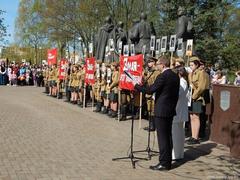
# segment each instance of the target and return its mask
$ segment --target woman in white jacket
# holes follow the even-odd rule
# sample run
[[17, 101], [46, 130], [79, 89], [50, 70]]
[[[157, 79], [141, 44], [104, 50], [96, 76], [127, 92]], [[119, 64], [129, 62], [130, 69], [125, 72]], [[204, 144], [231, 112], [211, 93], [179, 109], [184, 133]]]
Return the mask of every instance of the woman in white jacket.
[[172, 129], [172, 139], [173, 143], [172, 158], [174, 160], [183, 159], [184, 157], [184, 149], [185, 133], [185, 129], [184, 131], [185, 126], [185, 122], [188, 121], [188, 88], [187, 73], [184, 67], [179, 67], [176, 69], [180, 79], [179, 98], [177, 103], [176, 110], [176, 115], [173, 120]]

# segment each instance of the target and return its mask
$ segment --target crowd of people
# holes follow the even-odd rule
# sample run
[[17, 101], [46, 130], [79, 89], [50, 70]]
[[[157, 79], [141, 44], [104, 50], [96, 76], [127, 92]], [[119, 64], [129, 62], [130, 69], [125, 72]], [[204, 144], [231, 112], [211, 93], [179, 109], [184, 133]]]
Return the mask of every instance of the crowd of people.
[[[134, 116], [134, 119], [138, 119], [141, 114], [143, 119], [149, 120], [149, 126], [143, 129], [150, 131], [156, 131], [156, 121], [159, 111], [156, 100], [161, 89], [154, 88], [155, 81], [165, 83], [158, 80], [166, 69], [177, 75], [179, 81], [176, 85], [180, 88], [169, 89], [168, 92], [177, 91], [178, 98], [176, 106], [176, 114], [174, 114], [171, 131], [173, 149], [171, 159], [182, 159], [184, 155], [184, 143], [191, 145], [200, 144], [200, 140], [206, 137], [206, 126], [208, 118], [208, 114], [206, 110], [207, 105], [211, 103], [211, 84], [225, 84], [228, 82], [226, 76], [219, 68], [210, 68], [205, 66], [205, 62], [196, 56], [190, 58], [189, 64], [187, 67], [183, 58], [178, 57], [171, 60], [171, 64], [166, 63], [171, 59], [165, 56], [164, 59], [169, 59], [162, 62], [150, 55], [146, 55], [144, 61], [144, 70], [142, 76], [142, 84], [146, 87], [151, 87], [151, 90], [145, 91], [141, 88], [136, 88], [140, 91], [131, 91], [122, 89], [118, 86], [120, 74], [119, 69], [119, 63], [115, 62], [109, 63], [96, 62], [95, 83], [91, 85], [85, 83], [85, 67], [84, 63], [80, 64], [71, 64], [69, 61], [65, 66], [64, 78], [60, 79], [60, 66], [55, 64], [48, 66], [32, 66], [24, 64], [11, 64], [7, 67], [3, 62], [1, 65], [0, 80], [0, 84], [18, 85], [26, 85], [45, 86], [45, 91], [48, 96], [56, 97], [60, 100], [65, 94], [66, 98], [65, 101], [85, 108], [90, 102], [94, 102], [95, 110], [93, 112], [105, 114], [109, 117], [121, 121], [127, 120], [129, 116]], [[240, 86], [240, 71], [237, 71], [234, 83], [235, 86]], [[185, 141], [186, 136], [185, 133], [187, 129], [190, 133], [190, 137]], [[161, 64], [164, 64], [165, 69], [161, 68]], [[165, 109], [162, 103], [160, 108]], [[142, 113], [140, 114], [140, 109], [141, 107]], [[141, 94], [142, 91], [142, 98], [140, 98]]]
[[7, 66], [5, 62], [1, 62], [0, 77], [0, 85], [19, 86], [30, 85], [39, 86], [37, 87], [44, 86], [44, 83], [43, 78], [44, 80], [43, 72], [45, 71], [46, 67], [47, 66], [43, 66], [31, 65], [27, 63], [12, 63], [8, 65]]
[[[84, 81], [85, 75], [84, 64], [73, 64], [69, 63], [66, 67], [66, 74], [65, 79], [61, 80], [58, 79], [59, 74], [57, 65], [53, 65], [45, 71], [45, 83], [48, 95], [61, 98], [64, 92], [66, 95], [66, 101], [70, 102], [73, 104], [77, 104], [82, 107], [84, 98], [84, 89], [86, 89], [86, 102], [94, 98], [96, 107], [95, 112], [100, 112], [107, 115], [112, 118], [117, 118], [118, 110], [118, 96], [119, 64], [115, 62], [110, 64], [102, 63], [98, 64], [100, 69], [96, 71], [96, 81], [93, 86], [87, 85], [85, 88]], [[191, 81], [195, 82], [200, 81], [197, 85], [193, 84], [193, 89], [197, 86], [201, 86], [205, 78], [209, 77], [207, 82], [203, 86], [198, 95], [196, 90], [194, 90], [193, 98], [196, 100], [203, 101], [202, 97], [198, 97], [205, 89], [209, 90], [211, 82], [218, 84], [226, 84], [227, 82], [226, 77], [220, 70], [207, 68], [204, 66], [204, 62], [199, 60], [197, 57], [193, 57], [191, 63], [189, 68], [185, 68], [188, 72], [192, 71], [191, 74], [202, 79], [194, 79]], [[120, 119], [121, 120], [125, 120], [128, 114], [131, 113], [131, 108], [129, 105], [130, 100], [133, 99], [133, 106], [135, 114], [135, 118], [139, 117], [138, 111], [139, 109], [139, 93], [127, 91], [128, 90], [121, 90]], [[160, 71], [155, 70], [155, 61], [151, 58], [146, 59], [146, 65], [143, 79], [149, 84], [153, 83]], [[173, 60], [172, 68], [179, 67], [185, 67], [184, 60], [180, 58], [177, 58]], [[146, 103], [142, 103], [145, 109], [150, 109], [150, 103], [153, 107], [154, 102], [150, 102], [152, 95], [146, 95]], [[199, 121], [197, 116], [194, 112], [192, 116], [193, 123], [196, 121], [197, 125]], [[199, 111], [200, 112], [203, 103], [194, 103]], [[193, 133], [193, 140], [198, 140], [198, 134]], [[185, 72], [181, 72], [183, 77], [190, 77]], [[106, 73], [110, 69], [112, 73], [110, 76]], [[151, 116], [154, 116], [153, 108], [151, 108]], [[190, 84], [189, 79], [191, 78], [185, 78], [189, 85]], [[143, 116], [146, 117], [148, 113], [144, 111]], [[199, 128], [193, 128], [192, 131], [195, 132]], [[202, 77], [201, 72], [205, 72]]]
[[[98, 62], [95, 74], [95, 85], [85, 85], [85, 71], [84, 64], [73, 64], [69, 63], [66, 67], [65, 72], [65, 78], [61, 80], [58, 79], [59, 74], [58, 67], [54, 65], [47, 69], [44, 78], [47, 95], [55, 97], [62, 98], [63, 94], [66, 94], [66, 102], [79, 105], [81, 107], [85, 106], [94, 100], [95, 108], [94, 112], [105, 114], [111, 118], [122, 121], [126, 120], [134, 113], [134, 119], [138, 119], [140, 110], [142, 107], [142, 118], [150, 121], [148, 126], [143, 129], [150, 131], [156, 131], [156, 111], [160, 111], [159, 110], [155, 100], [160, 89], [154, 93], [147, 94], [144, 90], [141, 103], [140, 92], [121, 89], [118, 86], [120, 74], [119, 69], [119, 64], [115, 62], [109, 64]], [[201, 140], [206, 137], [206, 130], [209, 112], [206, 112], [207, 107], [211, 102], [211, 90], [212, 84], [227, 84], [227, 78], [219, 68], [212, 68], [205, 66], [205, 61], [195, 56], [190, 58], [189, 66], [186, 66], [184, 59], [180, 58], [173, 58], [171, 62], [171, 71], [178, 75], [179, 79], [178, 101], [176, 107], [176, 114], [173, 119], [171, 136], [172, 134], [172, 145], [173, 143], [172, 159], [180, 159], [184, 158], [184, 143], [191, 145], [200, 144]], [[161, 63], [155, 58], [150, 55], [146, 55], [145, 61], [142, 84], [147, 87], [152, 86], [163, 71], [159, 67]], [[239, 79], [240, 72], [237, 72], [234, 84], [239, 85]], [[186, 136], [185, 131], [190, 132], [189, 138], [185, 141]], [[110, 76], [108, 71], [111, 71]], [[86, 97], [84, 103], [84, 96]]]

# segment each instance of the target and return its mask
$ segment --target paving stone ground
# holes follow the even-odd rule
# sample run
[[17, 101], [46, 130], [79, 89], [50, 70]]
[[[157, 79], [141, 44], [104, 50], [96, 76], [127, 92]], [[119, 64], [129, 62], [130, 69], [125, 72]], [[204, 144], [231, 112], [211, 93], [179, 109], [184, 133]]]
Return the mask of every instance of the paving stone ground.
[[[136, 164], [136, 169], [132, 169], [130, 160], [118, 161], [112, 161], [112, 158], [126, 156], [128, 153], [130, 142], [130, 131], [131, 121], [118, 122], [103, 115], [92, 112], [91, 108], [83, 109], [60, 100], [46, 96], [43, 92], [44, 88], [26, 87], [6, 87], [0, 86], [0, 179], [5, 180], [116, 180], [126, 180], [131, 179], [135, 180], [184, 179], [240, 179], [240, 161], [230, 157], [228, 147], [209, 141], [204, 142], [196, 146], [185, 146], [185, 160], [178, 162], [174, 162], [172, 171], [166, 172], [157, 172], [151, 171], [148, 167], [157, 163], [158, 157], [154, 155], [150, 161], [138, 161]], [[134, 136], [134, 150], [145, 150], [147, 142], [147, 132], [138, 128], [138, 121], [135, 121]], [[157, 150], [157, 142], [153, 132], [151, 146], [155, 150]], [[134, 156], [147, 157], [147, 153], [141, 153]], [[143, 126], [148, 122], [143, 121]]]

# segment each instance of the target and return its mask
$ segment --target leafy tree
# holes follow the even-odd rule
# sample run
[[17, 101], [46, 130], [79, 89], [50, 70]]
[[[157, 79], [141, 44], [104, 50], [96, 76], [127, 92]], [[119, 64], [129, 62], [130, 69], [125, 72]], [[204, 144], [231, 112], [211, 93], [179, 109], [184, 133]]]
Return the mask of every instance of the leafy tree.
[[5, 37], [7, 36], [7, 26], [3, 23], [4, 19], [2, 16], [4, 12], [5, 11], [0, 10], [0, 42], [3, 42]]
[[226, 67], [231, 68], [234, 66], [239, 67], [239, 62], [237, 58], [240, 56], [239, 51], [239, 34], [240, 30], [239, 23], [240, 18], [238, 4], [236, 6], [237, 0], [184, 0], [100, 0], [21, 0], [19, 10], [19, 16], [17, 22], [17, 30], [21, 43], [30, 44], [37, 50], [41, 43], [49, 47], [56, 46], [61, 50], [62, 57], [64, 49], [71, 46], [75, 49], [76, 45], [79, 44], [79, 37], [86, 48], [89, 42], [93, 41], [106, 16], [110, 15], [115, 25], [121, 20], [125, 25], [127, 31], [131, 26], [132, 20], [140, 17], [141, 12], [148, 13], [148, 21], [154, 24], [158, 37], [168, 35], [174, 34], [177, 17], [177, 10], [181, 5], [186, 9], [188, 16], [192, 18], [195, 33], [194, 46], [198, 56], [210, 63], [214, 63], [222, 58]]
[[29, 0], [24, 0], [20, 1], [18, 12], [18, 16], [16, 21], [16, 25], [15, 27], [17, 40], [20, 46], [30, 46], [34, 48], [34, 63], [39, 63], [38, 60], [38, 52], [39, 48], [44, 42], [46, 37], [44, 33], [44, 27], [41, 19], [37, 12], [38, 7], [39, 9], [38, 2], [39, 1]]

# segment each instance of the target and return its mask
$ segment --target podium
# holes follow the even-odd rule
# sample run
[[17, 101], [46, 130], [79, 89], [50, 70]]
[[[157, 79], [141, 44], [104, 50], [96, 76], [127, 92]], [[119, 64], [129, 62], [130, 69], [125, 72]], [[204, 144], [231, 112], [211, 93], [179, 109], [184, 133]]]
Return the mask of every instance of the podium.
[[213, 104], [212, 111], [212, 119], [210, 136], [210, 140], [227, 146], [230, 147], [231, 155], [235, 157], [240, 157], [240, 101], [240, 87], [228, 85], [213, 85], [213, 91], [212, 106]]

